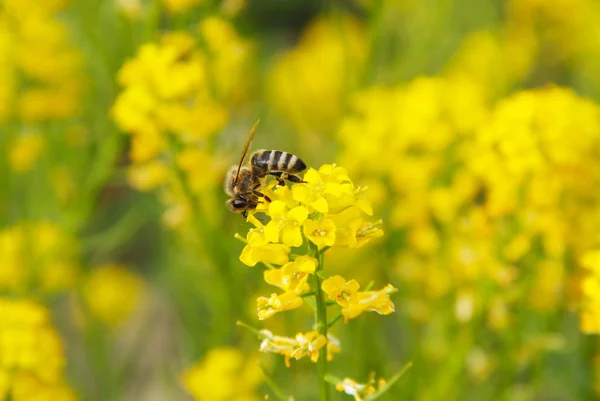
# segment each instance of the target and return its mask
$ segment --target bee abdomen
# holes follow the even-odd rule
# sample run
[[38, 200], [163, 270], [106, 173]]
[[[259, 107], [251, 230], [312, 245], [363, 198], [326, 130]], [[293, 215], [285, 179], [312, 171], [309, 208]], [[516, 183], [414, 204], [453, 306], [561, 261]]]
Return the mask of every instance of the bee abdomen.
[[304, 170], [306, 166], [304, 162], [296, 156], [288, 152], [273, 150], [262, 150], [255, 153], [252, 158], [251, 163], [254, 168], [263, 174], [273, 171], [283, 171], [292, 173], [296, 173]]

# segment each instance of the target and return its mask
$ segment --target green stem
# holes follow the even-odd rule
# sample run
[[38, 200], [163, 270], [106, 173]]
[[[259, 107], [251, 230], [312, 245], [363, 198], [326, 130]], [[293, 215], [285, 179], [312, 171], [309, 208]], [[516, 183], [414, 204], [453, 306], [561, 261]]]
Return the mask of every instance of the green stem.
[[[327, 318], [327, 309], [325, 295], [321, 289], [321, 279], [318, 274], [314, 274], [313, 277], [314, 285], [314, 289], [316, 292], [316, 311], [317, 329], [319, 333], [327, 338], [328, 325]], [[327, 344], [319, 350], [319, 357], [317, 363], [317, 367], [319, 379], [319, 385], [320, 401], [330, 401], [330, 396], [329, 385], [326, 380], [327, 372]], [[314, 253], [317, 255], [318, 263], [317, 273], [318, 272], [323, 270], [323, 254], [318, 252], [315, 246]]]
[[331, 322], [328, 323], [328, 328], [330, 328], [339, 320], [343, 317], [342, 313], [339, 313], [338, 315], [333, 318]]

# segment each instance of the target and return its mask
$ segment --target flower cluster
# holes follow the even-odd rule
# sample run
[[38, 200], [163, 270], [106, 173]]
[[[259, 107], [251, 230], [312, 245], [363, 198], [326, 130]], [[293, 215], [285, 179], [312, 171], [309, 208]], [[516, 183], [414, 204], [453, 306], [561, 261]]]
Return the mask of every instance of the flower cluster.
[[[517, 312], [525, 309], [532, 313], [548, 312], [562, 304], [577, 303], [576, 292], [567, 290], [577, 281], [568, 263], [597, 245], [598, 207], [600, 199], [596, 190], [600, 177], [597, 167], [600, 145], [600, 106], [566, 88], [552, 87], [518, 92], [490, 108], [486, 103], [486, 91], [456, 74], [447, 78], [421, 78], [397, 88], [371, 87], [357, 94], [352, 103], [352, 110], [339, 128], [339, 137], [346, 146], [341, 158], [353, 175], [396, 200], [391, 205], [389, 224], [393, 233], [405, 239], [408, 246], [395, 252], [393, 258], [398, 276], [407, 283], [402, 302], [405, 314], [424, 325], [437, 325], [449, 318], [435, 304], [452, 302], [455, 323], [466, 324], [476, 318], [485, 318], [491, 330], [501, 332], [520, 319]], [[582, 316], [582, 327], [593, 330], [593, 281], [591, 277], [584, 282], [587, 315]], [[424, 345], [436, 349], [423, 351], [439, 357], [451, 351], [451, 343], [435, 344], [433, 338]], [[532, 329], [532, 337], [541, 334]]]
[[248, 219], [255, 227], [249, 231], [246, 237], [247, 244], [243, 250], [240, 259], [246, 265], [253, 266], [260, 262], [283, 265], [289, 262], [292, 249], [311, 244], [321, 250], [330, 247], [358, 248], [368, 243], [371, 239], [381, 237], [384, 232], [379, 228], [381, 221], [370, 222], [364, 217], [372, 215], [371, 205], [364, 197], [365, 188], [355, 187], [344, 168], [327, 164], [317, 170], [310, 168], [304, 176], [303, 183], [293, 185], [292, 188], [275, 186], [272, 182], [263, 192], [272, 201], [260, 203], [256, 210], [263, 213], [271, 219], [265, 224], [251, 214]]
[[9, 291], [19, 293], [41, 292], [50, 293], [69, 289], [75, 284], [78, 274], [78, 244], [75, 238], [70, 235], [57, 225], [50, 222], [23, 222], [19, 224], [0, 231], [0, 290]]
[[76, 396], [64, 382], [63, 371], [65, 363], [64, 351], [60, 338], [50, 323], [48, 311], [44, 307], [29, 301], [0, 299], [0, 398], [18, 401], [49, 399], [59, 401], [76, 401]]
[[[312, 131], [331, 132], [342, 113], [346, 93], [357, 84], [368, 54], [368, 42], [365, 29], [358, 21], [348, 15], [321, 17], [311, 22], [305, 30], [299, 43], [295, 48], [281, 55], [276, 61], [268, 82], [269, 98], [273, 106], [281, 112], [301, 133], [308, 134]], [[320, 141], [317, 136], [314, 141]]]
[[224, 400], [239, 401], [257, 401], [261, 398], [255, 395], [256, 391], [263, 381], [263, 374], [258, 364], [251, 360], [244, 360], [243, 354], [237, 349], [229, 347], [211, 349], [202, 360], [183, 373], [183, 382], [186, 389], [199, 401], [220, 401]]
[[189, 212], [185, 199], [185, 192], [191, 192], [197, 196], [203, 195], [220, 181], [221, 172], [225, 167], [213, 150], [215, 134], [223, 128], [228, 120], [228, 105], [240, 101], [247, 91], [250, 80], [246, 79], [252, 50], [250, 44], [238, 36], [231, 24], [217, 17], [203, 19], [198, 28], [199, 38], [183, 31], [171, 32], [164, 35], [158, 43], [147, 43], [140, 48], [136, 57], [126, 62], [119, 72], [118, 81], [125, 88], [117, 98], [112, 110], [113, 117], [121, 129], [131, 135], [130, 158], [133, 164], [129, 169], [128, 175], [131, 185], [140, 190], [150, 190], [167, 184], [162, 197], [169, 207], [164, 216], [166, 224], [176, 227], [182, 223]]
[[25, 0], [23, 1], [4, 1], [0, 6], [0, 122], [4, 122], [13, 117], [17, 117], [25, 122], [34, 123], [65, 118], [73, 116], [79, 109], [83, 85], [82, 72], [82, 56], [73, 45], [66, 25], [59, 14], [66, 1], [49, 1]]
[[[252, 267], [261, 262], [269, 268], [264, 271], [265, 282], [280, 289], [283, 293], [274, 293], [269, 297], [260, 296], [257, 300], [258, 319], [265, 320], [279, 313], [301, 307], [308, 296], [314, 296], [324, 305], [326, 295], [341, 307], [341, 315], [347, 321], [367, 311], [374, 311], [385, 315], [395, 311], [389, 295], [397, 290], [391, 284], [379, 291], [359, 291], [358, 283], [354, 280], [347, 283], [341, 276], [333, 276], [321, 282], [317, 275], [323, 275], [322, 267], [323, 254], [330, 248], [360, 248], [371, 240], [382, 236], [381, 221], [372, 222], [367, 218], [373, 214], [370, 202], [365, 197], [366, 188], [355, 187], [344, 168], [334, 165], [325, 164], [317, 170], [310, 168], [304, 175], [301, 182], [288, 186], [274, 186], [275, 182], [269, 183], [263, 191], [265, 199], [247, 218], [255, 227], [249, 230], [244, 240], [246, 244], [239, 259], [245, 264]], [[289, 367], [290, 358], [299, 359], [306, 356], [316, 363], [324, 349], [329, 360], [339, 349], [339, 341], [324, 330], [315, 330], [305, 333], [298, 333], [295, 338], [276, 336], [266, 330], [259, 333], [262, 340], [261, 351], [283, 354]]]

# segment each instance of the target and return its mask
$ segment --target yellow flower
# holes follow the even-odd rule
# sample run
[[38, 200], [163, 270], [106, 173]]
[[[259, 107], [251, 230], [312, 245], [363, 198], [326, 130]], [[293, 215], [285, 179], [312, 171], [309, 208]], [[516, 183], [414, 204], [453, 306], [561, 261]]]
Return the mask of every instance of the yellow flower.
[[257, 300], [257, 307], [258, 317], [261, 321], [267, 319], [280, 312], [291, 310], [302, 306], [303, 302], [303, 298], [299, 297], [297, 292], [292, 291], [290, 292], [286, 292], [282, 294], [277, 294], [273, 293], [270, 298], [260, 297]]
[[0, 289], [16, 291], [22, 291], [27, 283], [32, 290], [40, 290], [46, 293], [52, 293], [70, 288], [75, 283], [78, 269], [78, 245], [77, 240], [55, 224], [50, 222], [23, 222], [19, 224], [0, 231]]
[[[281, 55], [275, 62], [274, 68], [268, 75], [268, 97], [273, 106], [292, 122], [298, 131], [305, 133], [331, 131], [343, 110], [344, 98], [357, 84], [368, 53], [368, 42], [364, 27], [355, 19], [348, 15], [320, 16], [310, 23], [303, 33], [299, 43], [295, 48]], [[314, 139], [318, 144], [320, 138], [315, 135]]]
[[284, 356], [286, 366], [290, 367], [290, 359], [293, 358], [297, 360], [309, 355], [312, 362], [317, 362], [319, 357], [319, 350], [327, 345], [327, 360], [333, 359], [333, 353], [340, 353], [340, 345], [339, 340], [329, 333], [327, 338], [316, 331], [304, 333], [298, 333], [295, 338], [276, 336], [267, 330], [261, 330], [260, 334], [264, 338], [260, 347], [260, 352], [273, 352]]
[[19, 173], [26, 172], [32, 169], [42, 154], [45, 145], [45, 141], [41, 133], [37, 132], [26, 135], [16, 137], [10, 146], [9, 161], [11, 167], [14, 171]]
[[65, 360], [62, 342], [52, 325], [50, 321], [48, 310], [44, 307], [28, 300], [7, 299], [0, 298], [0, 398], [4, 399], [10, 394], [15, 401], [38, 400], [50, 399], [60, 401], [70, 401], [75, 400], [73, 393], [64, 383], [63, 372]]
[[[345, 208], [351, 206], [352, 201], [348, 202], [346, 197], [341, 197], [344, 195], [353, 195], [353, 187], [346, 173], [346, 170], [335, 166], [325, 164], [318, 171], [311, 168], [307, 171], [303, 178], [306, 183], [293, 185], [292, 190], [293, 198], [297, 201], [305, 205], [309, 206], [316, 211], [324, 214], [329, 212], [336, 213]], [[346, 199], [346, 203], [341, 201]]]
[[208, 66], [213, 88], [217, 93], [217, 97], [228, 102], [236, 103], [243, 100], [254, 82], [248, 77], [252, 75], [250, 60], [253, 54], [253, 47], [250, 42], [239, 37], [233, 25], [225, 19], [212, 16], [204, 19], [199, 23], [199, 31], [203, 38], [209, 52]]
[[223, 400], [240, 401], [257, 401], [261, 399], [256, 393], [263, 380], [263, 374], [259, 365], [252, 360], [245, 360], [243, 354], [237, 349], [229, 347], [213, 348], [207, 353], [203, 360], [186, 370], [182, 376], [184, 386], [193, 396], [197, 401], [219, 401]]
[[359, 383], [354, 380], [350, 378], [345, 378], [336, 384], [336, 390], [353, 396], [356, 401], [362, 401], [366, 399], [365, 396], [375, 393], [376, 390], [374, 386], [370, 383], [365, 384]]
[[396, 288], [389, 284], [379, 291], [370, 291], [362, 292], [358, 291], [360, 287], [356, 280], [347, 281], [342, 277], [338, 275], [324, 280], [322, 284], [322, 290], [328, 295], [329, 299], [337, 302], [342, 308], [342, 313], [346, 323], [351, 319], [356, 317], [366, 311], [373, 311], [383, 315], [391, 314], [395, 310], [394, 305], [390, 299], [389, 294], [396, 292]]
[[82, 62], [82, 55], [74, 45], [66, 22], [61, 11], [64, 1], [55, 1], [53, 6], [46, 2], [18, 1], [3, 1], [0, 17], [0, 78], [1, 82], [0, 97], [0, 120], [5, 120], [11, 117], [19, 117], [23, 123], [41, 123], [51, 120], [60, 120], [72, 117], [77, 113], [81, 105], [81, 95], [83, 91]]
[[359, 248], [367, 244], [372, 239], [382, 237], [385, 232], [376, 226], [383, 224], [381, 220], [374, 223], [365, 221], [360, 215], [356, 217], [352, 218], [343, 226], [339, 224], [335, 244], [337, 246], [353, 248]]
[[281, 244], [272, 244], [268, 243], [263, 245], [253, 245], [249, 242], [244, 248], [240, 256], [240, 261], [241, 261], [248, 266], [255, 266], [257, 263], [262, 262], [278, 265], [285, 265], [289, 260], [289, 256], [290, 250], [289, 246]]
[[254, 266], [259, 262], [264, 262], [279, 265], [287, 264], [289, 260], [290, 247], [283, 244], [273, 244], [268, 242], [265, 235], [265, 231], [266, 227], [250, 213], [248, 219], [255, 227], [248, 232], [246, 239], [247, 243], [240, 256], [240, 261], [249, 266]]
[[350, 319], [354, 318], [366, 311], [374, 311], [381, 315], [388, 315], [395, 311], [395, 307], [388, 295], [397, 291], [397, 289], [390, 284], [378, 291], [359, 292], [357, 302], [352, 304], [345, 308], [342, 308], [342, 313], [346, 322]]
[[328, 296], [330, 300], [335, 301], [343, 307], [347, 307], [351, 304], [356, 302], [360, 285], [356, 280], [347, 281], [341, 276], [337, 275], [326, 279], [322, 282], [322, 289]]
[[143, 283], [141, 277], [122, 266], [111, 264], [99, 266], [93, 269], [83, 286], [83, 297], [92, 315], [101, 322], [110, 326], [117, 326], [125, 321], [138, 307], [141, 301], [143, 289]]
[[308, 209], [302, 206], [296, 206], [289, 211], [284, 201], [275, 200], [269, 204], [268, 215], [272, 218], [264, 229], [265, 237], [269, 242], [275, 243], [279, 243], [281, 237], [281, 242], [286, 245], [296, 247], [301, 246], [303, 241], [300, 228], [302, 224], [308, 216]]
[[189, 10], [194, 7], [203, 4], [206, 0], [161, 0], [169, 12], [173, 14], [182, 13]]
[[309, 240], [320, 248], [327, 246], [333, 246], [336, 240], [336, 225], [331, 219], [315, 220], [311, 220], [309, 219], [304, 222], [303, 230], [305, 235]]
[[581, 280], [582, 305], [580, 313], [580, 328], [582, 332], [592, 334], [600, 333], [600, 251], [595, 250], [587, 252], [583, 255], [580, 262], [589, 273]]
[[14, 384], [12, 390], [12, 399], [15, 401], [45, 401], [49, 400], [56, 401], [76, 401], [77, 398], [75, 394], [66, 384], [61, 382], [55, 383], [49, 383], [31, 375], [23, 374], [14, 376]]
[[152, 161], [147, 163], [134, 165], [128, 168], [127, 175], [128, 180], [131, 186], [140, 190], [150, 190], [158, 187], [166, 182], [169, 174], [167, 167], [160, 161]]
[[299, 294], [308, 290], [309, 288], [307, 281], [310, 274], [314, 274], [318, 263], [317, 260], [309, 256], [304, 255], [298, 257], [292, 262], [287, 263], [279, 269], [269, 269], [264, 271], [264, 279], [268, 284], [276, 286], [288, 292], [294, 292]]

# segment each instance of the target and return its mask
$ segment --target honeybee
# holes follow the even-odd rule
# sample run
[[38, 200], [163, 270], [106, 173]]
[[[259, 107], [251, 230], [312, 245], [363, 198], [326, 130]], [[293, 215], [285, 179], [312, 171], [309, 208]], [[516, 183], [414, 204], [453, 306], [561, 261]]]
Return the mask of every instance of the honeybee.
[[230, 198], [226, 203], [232, 212], [241, 212], [244, 218], [249, 210], [254, 210], [260, 202], [261, 197], [270, 202], [270, 198], [259, 191], [264, 186], [266, 175], [273, 175], [280, 186], [285, 186], [285, 180], [295, 183], [304, 182], [296, 174], [306, 169], [305, 163], [299, 158], [291, 153], [275, 150], [258, 150], [252, 154], [249, 165], [243, 165], [258, 126], [259, 119], [252, 128], [244, 146], [239, 163], [231, 167], [226, 176], [224, 186], [225, 192]]

